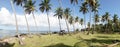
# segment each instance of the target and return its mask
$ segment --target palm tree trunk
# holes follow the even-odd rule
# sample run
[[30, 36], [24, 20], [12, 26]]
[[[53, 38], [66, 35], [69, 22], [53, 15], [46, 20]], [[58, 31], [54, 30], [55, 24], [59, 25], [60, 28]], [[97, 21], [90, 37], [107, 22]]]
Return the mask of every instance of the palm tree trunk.
[[[90, 29], [91, 27], [91, 7], [90, 10], [90, 18], [89, 16], [90, 20]], [[87, 35], [89, 35], [90, 31], [89, 29]]]
[[35, 24], [35, 26], [38, 32], [37, 22], [34, 15], [34, 12], [32, 12], [32, 14]]
[[96, 23], [94, 21], [94, 27], [92, 28], [94, 28], [92, 32], [93, 35], [95, 31], [95, 27]]
[[68, 32], [69, 35], [71, 35], [69, 29], [68, 22], [67, 24], [67, 19], [65, 19], [66, 25]]
[[108, 20], [106, 23], [106, 31], [108, 34]]
[[73, 22], [73, 30], [75, 33], [75, 27]]
[[11, 0], [10, 0], [11, 6], [14, 13], [16, 26], [16, 31], [19, 41], [21, 45], [24, 45], [23, 41], [20, 36], [18, 32], [18, 26], [16, 14], [15, 9], [13, 5], [13, 1]]
[[83, 25], [81, 25], [81, 26], [83, 30]]
[[97, 25], [96, 27], [96, 21], [95, 24], [95, 32], [96, 30]]
[[86, 17], [84, 13], [84, 21], [85, 31], [83, 32], [86, 32]]
[[59, 22], [59, 27], [61, 32], [61, 27], [60, 18], [58, 18]]
[[49, 31], [48, 31], [51, 36], [50, 24], [48, 13], [47, 11], [47, 17], [49, 29]]
[[[30, 36], [31, 38], [31, 32], [30, 31], [28, 22], [27, 17], [25, 12], [24, 10], [24, 14], [27, 26], [27, 29]], [[23, 7], [23, 9], [24, 9], [24, 8]]]
[[[94, 21], [94, 25], [93, 29], [92, 34], [94, 34], [96, 22], [95, 24], [95, 18]], [[96, 15], [96, 12], [94, 12], [94, 15]]]
[[81, 26], [81, 24], [79, 25], [80, 27], [78, 28], [81, 33], [81, 28], [80, 29]]
[[[73, 4], [73, 16], [76, 16], [74, 15], [75, 9], [75, 4]], [[73, 22], [73, 27], [76, 34], [74, 23], [74, 20]]]
[[76, 24], [78, 24], [78, 31], [80, 27], [79, 23]]

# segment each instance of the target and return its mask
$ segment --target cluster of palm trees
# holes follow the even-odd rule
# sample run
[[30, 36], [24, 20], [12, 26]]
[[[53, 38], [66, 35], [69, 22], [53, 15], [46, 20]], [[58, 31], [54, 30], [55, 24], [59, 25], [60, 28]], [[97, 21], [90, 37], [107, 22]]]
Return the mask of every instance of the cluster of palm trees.
[[[86, 20], [85, 16], [86, 18], [85, 14], [89, 12], [90, 14], [90, 20], [88, 26], [89, 24], [89, 28], [91, 28], [91, 22], [90, 24], [91, 20], [91, 16], [92, 17], [91, 13], [95, 13], [94, 14], [97, 18], [98, 14], [97, 13], [100, 5], [99, 4], [98, 0], [85, 0], [80, 7], [79, 12], [82, 12], [84, 15], [84, 20], [83, 18], [79, 18], [78, 16], [74, 18], [73, 15], [74, 17], [74, 13], [72, 16], [70, 8], [67, 8], [63, 9], [62, 6], [61, 0], [58, 0], [59, 2], [60, 7], [57, 8], [55, 12], [55, 15], [53, 15], [58, 17], [60, 30], [63, 30], [61, 29], [61, 25], [60, 21], [63, 17], [65, 20], [66, 25], [69, 35], [71, 35], [70, 32], [69, 28], [69, 24], [73, 26], [73, 31], [75, 31], [75, 27], [74, 24], [78, 22], [79, 23], [78, 26], [79, 24], [84, 25], [82, 24], [86, 25], [86, 21], [85, 18]], [[14, 4], [18, 5], [16, 6], [21, 6], [23, 8], [26, 21], [27, 27], [29, 34], [31, 34], [29, 28], [29, 24], [27, 19], [26, 14], [32, 14], [34, 21], [37, 31], [38, 31], [38, 27], [36, 22], [37, 22], [35, 17], [34, 14], [35, 10], [36, 12], [35, 5], [36, 1], [32, 0], [10, 0], [12, 8], [14, 12], [14, 15], [16, 19], [15, 18], [16, 21], [15, 20], [16, 24], [16, 31], [18, 35], [19, 39], [20, 37], [18, 31], [18, 25], [17, 21], [18, 22], [16, 17], [16, 13], [14, 8]], [[51, 31], [50, 28], [51, 28], [50, 24], [49, 15], [48, 17], [49, 13], [49, 12], [52, 8], [51, 9], [52, 4], [50, 4], [50, 1], [52, 0], [41, 0], [40, 4], [39, 5], [39, 10], [42, 12], [46, 12], [47, 14], [48, 24], [49, 32], [51, 35]], [[78, 1], [80, 0], [70, 0], [71, 4], [73, 4], [73, 6], [78, 5]], [[20, 39], [21, 44], [23, 44], [22, 40]], [[73, 7], [73, 13], [75, 8], [76, 7]], [[97, 21], [95, 21], [95, 23], [99, 22]], [[86, 33], [89, 34], [89, 33], [90, 32]], [[96, 20], [96, 18], [94, 19]], [[86, 26], [85, 27], [86, 29]]]
[[[96, 15], [94, 16], [95, 25], [94, 26], [96, 26], [96, 28], [95, 28], [97, 31], [101, 33], [114, 33], [117, 32], [117, 33], [120, 32], [119, 28], [120, 29], [120, 19], [119, 19], [117, 14], [114, 14], [114, 16], [112, 18], [110, 18], [111, 14], [109, 14], [109, 12], [107, 12], [103, 15], [100, 18], [99, 15]], [[99, 22], [102, 22], [102, 23], [99, 23]], [[99, 24], [98, 23], [99, 23]]]
[[[58, 19], [60, 31], [62, 30], [60, 21], [63, 17], [64, 18], [67, 29], [69, 35], [71, 35], [70, 30], [69, 24], [73, 26], [73, 31], [77, 30], [76, 29], [75, 24], [78, 23], [80, 24], [77, 24], [78, 26], [81, 25], [83, 27], [84, 24], [85, 30], [87, 28], [90, 30], [86, 33], [89, 34], [91, 30], [92, 32], [91, 31], [92, 34], [96, 31], [108, 33], [115, 32], [119, 32], [120, 30], [119, 31], [120, 27], [120, 18], [119, 20], [117, 14], [114, 15], [112, 20], [110, 17], [111, 15], [110, 16], [109, 12], [107, 12], [101, 17], [99, 17], [98, 10], [100, 5], [98, 0], [85, 0], [84, 2], [80, 1], [82, 2], [79, 9], [79, 12], [82, 12], [84, 16], [84, 18], [79, 18], [78, 16], [74, 17], [74, 16], [75, 15], [70, 13], [73, 11], [74, 14], [74, 12], [75, 7], [73, 7], [73, 9], [72, 10], [70, 8], [62, 8], [62, 5], [61, 0], [57, 0], [59, 1], [60, 8], [59, 6], [55, 11], [54, 17], [55, 15]], [[27, 29], [30, 35], [31, 35], [29, 27], [29, 24], [27, 19], [26, 14], [32, 14], [36, 29], [38, 32], [38, 27], [36, 22], [37, 22], [35, 17], [34, 14], [34, 12], [38, 9], [35, 9], [35, 5], [36, 1], [30, 0], [10, 0], [11, 6], [13, 10], [15, 18], [16, 26], [16, 30], [18, 37], [20, 41], [20, 44], [24, 44], [18, 32], [18, 25], [17, 21], [18, 23], [16, 16], [16, 12], [14, 8], [14, 4], [18, 5], [16, 6], [21, 6], [23, 8], [26, 22], [27, 26]], [[39, 10], [42, 12], [46, 12], [47, 16], [48, 23], [49, 33], [50, 34], [51, 34], [51, 30], [50, 29], [51, 27], [50, 24], [51, 26], [50, 22], [48, 14], [49, 16], [49, 12], [52, 8], [51, 9], [52, 4], [50, 4], [50, 1], [52, 0], [41, 0], [40, 4], [39, 5]], [[71, 4], [73, 4], [73, 6], [78, 5], [78, 3], [79, 5], [78, 0], [70, 0]], [[89, 19], [90, 19], [87, 25], [87, 27], [86, 26], [86, 13], [90, 13]], [[92, 19], [91, 21], [91, 19], [93, 16], [93, 22], [95, 23], [91, 24]], [[95, 14], [92, 16], [91, 13]], [[101, 22], [103, 23], [98, 23]]]

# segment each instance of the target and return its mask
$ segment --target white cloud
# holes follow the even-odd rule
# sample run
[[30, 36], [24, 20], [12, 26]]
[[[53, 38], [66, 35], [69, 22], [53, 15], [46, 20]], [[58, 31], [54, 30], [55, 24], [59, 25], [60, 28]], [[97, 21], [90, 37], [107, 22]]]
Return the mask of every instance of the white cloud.
[[[3, 7], [1, 8], [1, 10], [0, 10], [0, 24], [2, 24], [2, 25], [12, 25], [15, 26], [15, 18], [14, 18], [14, 14], [12, 14], [9, 12], [10, 11]], [[48, 21], [47, 21], [47, 16], [46, 13], [37, 14], [35, 13], [35, 18], [36, 18], [37, 24], [39, 28], [39, 30], [48, 30]], [[52, 12], [49, 13], [50, 24], [51, 24], [51, 30], [59, 30], [59, 23], [57, 17], [52, 16], [55, 14]], [[18, 24], [19, 26], [23, 26], [26, 29], [26, 21], [24, 15], [19, 15], [17, 14], [17, 20], [18, 20]], [[29, 25], [31, 26], [32, 29], [34, 28], [35, 24], [34, 24], [34, 21], [32, 15], [29, 15], [27, 14], [27, 18]], [[64, 19], [61, 19], [62, 29], [65, 29], [66, 30], [67, 28], [66, 28], [66, 24]], [[77, 23], [75, 25], [76, 28], [81, 28], [80, 24], [78, 27]], [[69, 25], [69, 26], [71, 30], [73, 29], [72, 26]], [[20, 27], [19, 27], [20, 28]], [[33, 27], [33, 28], [32, 27]], [[41, 29], [42, 28], [42, 29]]]

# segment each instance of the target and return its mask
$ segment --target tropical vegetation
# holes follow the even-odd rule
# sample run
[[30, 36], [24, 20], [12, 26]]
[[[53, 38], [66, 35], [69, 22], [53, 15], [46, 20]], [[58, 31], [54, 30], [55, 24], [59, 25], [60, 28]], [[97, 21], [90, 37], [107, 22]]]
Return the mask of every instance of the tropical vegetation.
[[[100, 3], [99, 3], [99, 0], [81, 0], [80, 2], [79, 0], [69, 0], [71, 5], [73, 5], [73, 9], [71, 9], [67, 7], [67, 8], [65, 8], [62, 6], [62, 0], [58, 0], [58, 2], [60, 6], [54, 9], [55, 11], [54, 11], [54, 15], [53, 16], [56, 16], [56, 18], [58, 18], [58, 22], [60, 23], [58, 25], [59, 25], [59, 28], [60, 30], [59, 31], [58, 34], [62, 33], [65, 34], [65, 36], [64, 35], [61, 37], [56, 35], [56, 34], [52, 34], [51, 28], [52, 27], [50, 23], [51, 21], [50, 21], [49, 12], [50, 12], [50, 10], [52, 10], [53, 9], [52, 7], [54, 4], [51, 4], [51, 2], [50, 2], [51, 0], [41, 0], [41, 2], [39, 2], [39, 4], [37, 4], [38, 6], [35, 5], [36, 4], [36, 0], [10, 0], [11, 6], [14, 13], [14, 17], [15, 17], [15, 23], [16, 23], [16, 33], [19, 40], [19, 41], [21, 45], [25, 45], [25, 42], [27, 42], [27, 43], [30, 44], [27, 42], [27, 40], [31, 41], [30, 43], [32, 43], [32, 41], [33, 41], [33, 43], [37, 43], [33, 47], [36, 45], [38, 45], [38, 43], [43, 44], [38, 41], [44, 40], [43, 41], [46, 40], [45, 43], [48, 43], [48, 42], [46, 42], [46, 41], [48, 41], [51, 42], [51, 43], [48, 44], [52, 44], [52, 41], [53, 41], [53, 43], [56, 43], [53, 41], [53, 36], [55, 39], [54, 39], [55, 41], [60, 41], [61, 42], [65, 41], [64, 43], [68, 45], [72, 45], [67, 47], [75, 46], [74, 47], [81, 47], [81, 46], [78, 46], [79, 45], [83, 44], [83, 45], [88, 45], [86, 47], [90, 47], [90, 45], [92, 45], [93, 44], [93, 47], [96, 45], [98, 45], [99, 43], [101, 46], [102, 44], [100, 44], [100, 43], [103, 43], [103, 42], [99, 42], [99, 39], [100, 37], [106, 40], [105, 38], [107, 38], [107, 37], [113, 40], [115, 40], [113, 39], [114, 37], [117, 38], [116, 40], [120, 38], [115, 37], [113, 34], [117, 34], [118, 37], [120, 36], [118, 34], [120, 34], [120, 19], [119, 19], [119, 16], [117, 14], [112, 15], [109, 12], [105, 12], [104, 14], [99, 14], [99, 10], [100, 8], [99, 7], [100, 7]], [[47, 22], [48, 22], [48, 28], [50, 28], [48, 29], [48, 32], [51, 36], [50, 36], [46, 38], [46, 36], [43, 36], [44, 37], [38, 38], [37, 36], [34, 35], [34, 37], [36, 37], [36, 38], [33, 38], [33, 39], [37, 40], [38, 42], [34, 42], [34, 40], [29, 40], [32, 39], [32, 37], [31, 38], [28, 38], [23, 41], [22, 36], [21, 37], [18, 28], [19, 26], [18, 26], [18, 20], [17, 20], [16, 9], [15, 10], [14, 3], [16, 6], [20, 6], [21, 8], [23, 8], [23, 11], [24, 11], [24, 16], [25, 16], [26, 24], [27, 25], [27, 31], [28, 31], [29, 35], [32, 35], [30, 31], [30, 27], [28, 22], [31, 22], [27, 20], [27, 17], [26, 14], [28, 14], [33, 16], [33, 19], [35, 24], [35, 27], [36, 27], [36, 31], [39, 31], [38, 25], [36, 25], [41, 23], [37, 23], [36, 17], [36, 18], [34, 13], [36, 13], [39, 10], [40, 12], [45, 13], [47, 14]], [[64, 33], [62, 32], [64, 30], [62, 29], [61, 19], [64, 19], [65, 20], [65, 24], [67, 29], [67, 32]], [[83, 14], [83, 16], [80, 15], [80, 16], [75, 16], [76, 13], [75, 13], [75, 11], [78, 11], [79, 13]], [[79, 9], [78, 10], [74, 10], [77, 9], [75, 8], [76, 5], [79, 5]], [[80, 41], [83, 41], [84, 42], [79, 44], [78, 40], [79, 41], [80, 38]], [[89, 21], [86, 20], [86, 17], [89, 17], [88, 19], [89, 19]], [[109, 42], [107, 43], [107, 42], [105, 42], [107, 45], [108, 43], [112, 43], [112, 42]], [[36, 7], [39, 7], [39, 9], [36, 9]], [[86, 15], [87, 14], [89, 13], [90, 16]], [[72, 26], [72, 32], [70, 28]], [[70, 36], [67, 36], [66, 34], [69, 34]], [[54, 47], [54, 46], [48, 46], [48, 47]], [[95, 43], [95, 42], [99, 42], [98, 44]], [[104, 36], [103, 34], [108, 34]], [[66, 41], [65, 40], [69, 40], [69, 42]], [[77, 27], [74, 25], [77, 24]], [[112, 34], [113, 36], [110, 35], [109, 34]], [[99, 35], [103, 35], [103, 36], [99, 36]], [[50, 40], [46, 40], [46, 39], [50, 39]], [[87, 42], [91, 43], [91, 44], [89, 44]], [[63, 45], [63, 44], [59, 44], [59, 45]], [[110, 37], [113, 37], [113, 38], [110, 38]], [[69, 39], [71, 39], [70, 41]], [[100, 40], [102, 40], [101, 38]], [[61, 41], [62, 39], [63, 41]], [[77, 44], [76, 42], [78, 42]], [[93, 43], [95, 43], [95, 45]], [[81, 33], [84, 32], [84, 33]], [[80, 27], [82, 27], [80, 28]], [[91, 35], [91, 34], [93, 34]], [[95, 40], [93, 41], [93, 40]], [[110, 40], [110, 41], [112, 41]], [[94, 42], [92, 43], [92, 42]], [[73, 43], [75, 43], [73, 44]], [[84, 43], [86, 43], [84, 44]], [[115, 44], [117, 44], [115, 43]], [[29, 46], [29, 47], [31, 47]], [[83, 17], [83, 18], [82, 17]], [[85, 33], [85, 34], [84, 34]], [[82, 34], [82, 35], [81, 35]], [[87, 35], [86, 35], [87, 34]], [[41, 36], [41, 35], [40, 35]], [[73, 36], [72, 36], [73, 35]], [[91, 35], [91, 36], [90, 36]], [[93, 35], [93, 36], [92, 36]], [[108, 36], [107, 36], [108, 35]], [[54, 37], [55, 36], [55, 37]], [[85, 37], [84, 37], [85, 36]], [[91, 36], [92, 36], [92, 37]], [[49, 38], [50, 37], [50, 38]], [[69, 38], [68, 38], [69, 37]], [[44, 39], [45, 38], [45, 39]], [[61, 39], [61, 40], [60, 40]], [[44, 42], [43, 42], [44, 43]], [[75, 44], [75, 45], [74, 45]], [[27, 46], [28, 46], [28, 45]], [[77, 45], [77, 46], [76, 46]], [[96, 47], [97, 47], [97, 46]]]

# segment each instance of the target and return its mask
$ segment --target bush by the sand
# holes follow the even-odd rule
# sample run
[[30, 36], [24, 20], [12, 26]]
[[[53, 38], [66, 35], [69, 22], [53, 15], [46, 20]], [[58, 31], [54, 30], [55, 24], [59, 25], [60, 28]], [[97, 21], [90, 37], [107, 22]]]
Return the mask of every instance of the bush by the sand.
[[76, 43], [75, 42], [74, 47], [90, 47], [90, 44], [88, 42], [84, 41], [81, 41]]

